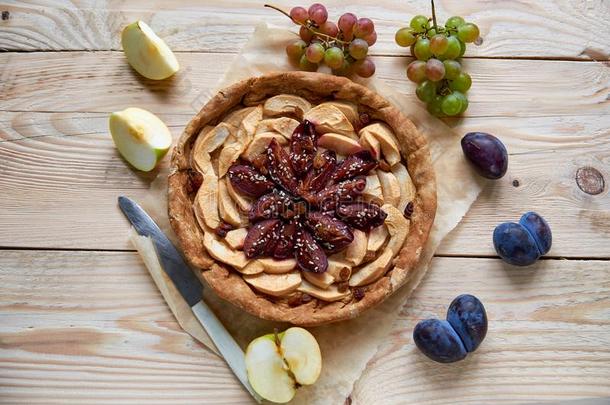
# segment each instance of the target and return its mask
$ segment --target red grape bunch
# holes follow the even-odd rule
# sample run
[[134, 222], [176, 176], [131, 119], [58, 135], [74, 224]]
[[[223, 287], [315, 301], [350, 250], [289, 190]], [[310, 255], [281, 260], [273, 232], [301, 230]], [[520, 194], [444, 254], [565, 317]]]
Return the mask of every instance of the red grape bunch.
[[428, 111], [436, 116], [454, 116], [464, 113], [468, 107], [468, 100], [465, 93], [471, 88], [471, 77], [463, 71], [462, 66], [457, 59], [462, 57], [466, 50], [466, 43], [471, 43], [477, 41], [479, 37], [479, 29], [475, 24], [466, 22], [462, 17], [456, 16], [449, 18], [446, 22], [444, 27], [437, 25], [434, 7], [434, 1], [432, 0], [432, 10], [433, 18], [430, 19], [422, 15], [413, 17], [409, 27], [401, 28], [396, 32], [395, 39], [398, 45], [404, 47], [411, 47], [411, 53], [416, 59], [407, 66], [407, 77], [417, 84], [416, 94], [419, 99], [427, 104]]
[[373, 21], [368, 18], [357, 18], [353, 13], [346, 13], [341, 16], [336, 24], [328, 20], [328, 11], [321, 3], [315, 3], [307, 9], [300, 7], [293, 7], [288, 14], [275, 6], [264, 5], [281, 12], [291, 18], [293, 22], [300, 26], [299, 39], [289, 44], [286, 48], [286, 52], [290, 60], [302, 70], [309, 71], [317, 71], [319, 66], [323, 63], [332, 69], [333, 74], [347, 76], [353, 73], [365, 78], [372, 76], [375, 72], [375, 66], [373, 62], [368, 56], [369, 47], [376, 43], [377, 37]]

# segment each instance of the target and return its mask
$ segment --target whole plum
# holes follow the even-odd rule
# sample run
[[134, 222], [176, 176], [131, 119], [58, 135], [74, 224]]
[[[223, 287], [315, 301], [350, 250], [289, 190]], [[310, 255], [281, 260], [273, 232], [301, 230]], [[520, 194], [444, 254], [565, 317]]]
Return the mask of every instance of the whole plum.
[[474, 296], [469, 294], [464, 294], [455, 298], [450, 305], [448, 309], [446, 318], [459, 336], [467, 352], [474, 352], [486, 336], [488, 324], [486, 312], [484, 307], [480, 300]]
[[496, 251], [503, 260], [510, 264], [518, 266], [527, 266], [536, 262], [539, 258], [550, 250], [552, 242], [552, 234], [548, 223], [539, 215], [534, 212], [528, 212], [521, 217], [519, 223], [508, 222], [498, 225], [495, 229], [493, 235], [493, 243]]
[[465, 359], [467, 352], [460, 338], [450, 323], [444, 320], [432, 319], [428, 319], [422, 321], [417, 324], [413, 332], [413, 338], [416, 345], [426, 356], [435, 361], [443, 363], [450, 363]]
[[506, 148], [500, 140], [491, 134], [480, 132], [472, 132], [465, 135], [461, 141], [461, 146], [464, 154], [474, 167], [478, 174], [486, 178], [493, 179], [499, 179], [505, 175], [508, 165], [508, 156]]

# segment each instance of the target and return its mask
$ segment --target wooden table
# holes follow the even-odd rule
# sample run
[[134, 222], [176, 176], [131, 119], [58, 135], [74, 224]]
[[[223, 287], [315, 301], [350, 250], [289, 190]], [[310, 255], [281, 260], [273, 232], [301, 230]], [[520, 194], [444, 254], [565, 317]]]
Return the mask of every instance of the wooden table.
[[[127, 223], [117, 208], [116, 197], [122, 194], [141, 199], [155, 175], [133, 172], [118, 155], [108, 133], [108, 113], [131, 105], [149, 109], [167, 122], [175, 136], [209, 96], [219, 78], [260, 20], [286, 25], [285, 18], [254, 1], [149, 0], [113, 1], [65, 0], [26, 2], [0, 0], [0, 70], [0, 402], [30, 404], [139, 403], [246, 403], [250, 401], [223, 362], [181, 331], [126, 237]], [[384, 340], [345, 402], [356, 404], [424, 403], [431, 404], [482, 403], [516, 403], [610, 396], [610, 83], [610, 5], [607, 0], [472, 1], [442, 0], [436, 5], [440, 20], [458, 13], [480, 25], [484, 44], [469, 48], [465, 66], [474, 78], [467, 118], [447, 121], [460, 133], [483, 129], [501, 137], [510, 151], [509, 174], [486, 189], [454, 232], [443, 242], [422, 285], [404, 307], [392, 333]], [[459, 364], [444, 366], [429, 361], [415, 350], [410, 334], [416, 322], [424, 317], [442, 316], [452, 298], [463, 292], [475, 293], [486, 305], [490, 320], [488, 337], [477, 353]], [[378, 77], [415, 102], [413, 85], [405, 79], [406, 52], [393, 44], [394, 32], [416, 14], [430, 14], [425, 1], [340, 2], [327, 1], [333, 18], [348, 10], [374, 19], [380, 38], [374, 49]], [[536, 210], [549, 220], [554, 234], [553, 249], [545, 260], [525, 269], [506, 266], [495, 256], [490, 237], [496, 223], [515, 219], [528, 210]], [[136, 19], [144, 19], [176, 52], [183, 69], [174, 79], [159, 84], [134, 75], [120, 50], [120, 29]], [[575, 180], [578, 172], [583, 181], [580, 188]], [[277, 1], [287, 8], [295, 4]]]

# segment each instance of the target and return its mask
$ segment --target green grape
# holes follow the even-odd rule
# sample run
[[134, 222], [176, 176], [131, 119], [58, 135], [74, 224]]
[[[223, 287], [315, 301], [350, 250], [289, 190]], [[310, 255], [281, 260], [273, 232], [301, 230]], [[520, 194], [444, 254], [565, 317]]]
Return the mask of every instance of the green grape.
[[429, 81], [424, 81], [418, 85], [416, 90], [416, 94], [419, 99], [424, 102], [431, 102], [436, 96], [437, 86], [435, 82]]
[[437, 34], [437, 33], [436, 29], [432, 28], [430, 28], [427, 32], [428, 39], [429, 38], [431, 38]]
[[462, 103], [460, 98], [456, 94], [452, 93], [443, 97], [441, 105], [442, 112], [449, 116], [454, 116], [460, 113], [462, 107]]
[[453, 94], [457, 96], [460, 100], [462, 104], [461, 105], [462, 107], [459, 113], [460, 114], [464, 113], [467, 109], [469, 104], [466, 95], [460, 92], [454, 91]]
[[437, 34], [432, 36], [430, 40], [430, 50], [436, 57], [445, 53], [448, 47], [448, 40], [446, 36], [442, 34]]
[[299, 62], [299, 68], [302, 70], [306, 71], [313, 72], [317, 71], [318, 67], [319, 66], [315, 63], [310, 62], [307, 58], [306, 54], [303, 54]]
[[445, 78], [451, 80], [453, 80], [458, 77], [458, 76], [461, 72], [461, 64], [458, 62], [454, 60], [446, 60], [443, 62], [445, 69]]
[[437, 82], [443, 79], [445, 75], [445, 70], [443, 62], [437, 59], [433, 58], [427, 61], [426, 66], [426, 76], [430, 81]]
[[364, 39], [357, 38], [352, 41], [349, 46], [349, 52], [351, 56], [355, 59], [359, 60], [365, 58], [368, 52], [368, 44]]
[[340, 68], [343, 64], [344, 59], [344, 55], [342, 49], [333, 46], [327, 49], [324, 54], [324, 63], [332, 69], [336, 69]]
[[460, 42], [457, 37], [451, 36], [449, 37], [448, 38], [448, 45], [447, 49], [443, 55], [442, 53], [442, 59], [446, 60], [449, 59], [456, 59], [459, 57], [461, 50]]
[[432, 55], [432, 53], [430, 49], [430, 40], [423, 38], [424, 39], [419, 39], [415, 44], [414, 51], [415, 57], [420, 60], [425, 61], [429, 59]]
[[417, 33], [421, 33], [426, 32], [429, 27], [429, 22], [428, 18], [422, 15], [416, 15], [418, 16], [413, 17], [410, 23], [410, 27]]
[[322, 44], [318, 43], [311, 43], [307, 48], [305, 52], [306, 57], [309, 62], [314, 63], [318, 63], [323, 60], [324, 56], [325, 50]]
[[349, 62], [345, 57], [344, 59], [341, 67], [332, 71], [334, 75], [341, 76], [350, 76], [353, 72], [354, 67]]
[[446, 22], [445, 27], [449, 30], [454, 30], [458, 29], [461, 25], [465, 24], [465, 20], [461, 17], [458, 16], [454, 16], [449, 18]]
[[478, 26], [472, 23], [467, 23], [459, 26], [457, 34], [458, 38], [463, 42], [467, 43], [471, 43], [476, 41], [480, 34]]
[[460, 41], [460, 45], [461, 49], [460, 48], [460, 53], [459, 57], [461, 57], [465, 54], [466, 50], [466, 44], [464, 42]]
[[398, 30], [395, 35], [395, 40], [398, 45], [402, 47], [408, 47], [414, 44], [416, 40], [416, 38], [413, 34], [410, 28], [405, 27]]
[[307, 44], [303, 40], [299, 39], [289, 44], [286, 48], [286, 52], [288, 56], [291, 61], [298, 62], [305, 51]]
[[436, 95], [427, 105], [427, 110], [433, 115], [438, 117], [442, 117], [444, 115], [442, 111], [442, 105], [443, 97], [439, 95]]
[[466, 93], [470, 89], [472, 82], [471, 77], [467, 73], [461, 72], [455, 79], [450, 82], [449, 87], [454, 91], [458, 91], [462, 93]]
[[416, 83], [420, 83], [426, 79], [426, 62], [417, 60], [410, 63], [407, 68], [407, 77], [412, 81]]

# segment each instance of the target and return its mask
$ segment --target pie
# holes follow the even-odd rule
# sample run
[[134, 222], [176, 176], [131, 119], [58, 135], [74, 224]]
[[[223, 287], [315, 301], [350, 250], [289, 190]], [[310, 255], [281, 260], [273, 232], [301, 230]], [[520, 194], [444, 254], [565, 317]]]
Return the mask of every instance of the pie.
[[247, 79], [223, 90], [213, 97], [189, 123], [173, 151], [169, 181], [169, 217], [189, 264], [201, 270], [199, 276], [222, 298], [258, 317], [300, 325], [311, 326], [352, 318], [382, 301], [412, 277], [429, 234], [436, 212], [436, 189], [435, 176], [426, 139], [407, 118], [378, 94], [347, 79], [318, 73], [288, 72]]

